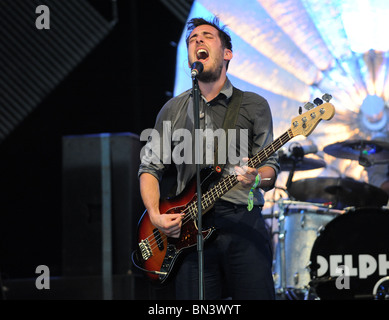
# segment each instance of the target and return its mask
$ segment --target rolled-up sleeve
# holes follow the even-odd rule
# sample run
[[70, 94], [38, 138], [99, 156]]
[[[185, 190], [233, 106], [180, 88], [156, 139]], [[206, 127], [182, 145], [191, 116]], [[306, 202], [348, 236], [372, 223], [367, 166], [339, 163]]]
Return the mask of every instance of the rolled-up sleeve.
[[169, 112], [171, 104], [168, 102], [163, 106], [158, 115], [153, 129], [146, 129], [141, 133], [140, 138], [143, 141], [147, 141], [141, 151], [140, 158], [140, 164], [138, 172], [138, 177], [144, 173], [148, 173], [152, 175], [160, 181], [164, 173], [168, 168], [170, 164], [170, 155], [171, 151], [169, 138], [171, 134], [170, 117], [169, 119], [170, 112]]

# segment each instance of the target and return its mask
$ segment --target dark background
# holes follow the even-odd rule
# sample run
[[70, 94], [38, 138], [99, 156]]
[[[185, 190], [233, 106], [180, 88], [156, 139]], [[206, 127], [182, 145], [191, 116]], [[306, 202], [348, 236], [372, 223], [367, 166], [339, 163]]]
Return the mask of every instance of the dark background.
[[[35, 270], [37, 265], [44, 264], [50, 267], [51, 276], [62, 276], [62, 162], [62, 137], [68, 135], [77, 135], [106, 132], [128, 132], [140, 134], [142, 130], [153, 127], [157, 112], [173, 93], [177, 43], [185, 26], [164, 4], [156, 0], [146, 1], [118, 0], [118, 23], [108, 35], [44, 100], [0, 145], [0, 255], [0, 270], [3, 280], [36, 277]], [[109, 1], [92, 0], [91, 3], [103, 14], [110, 15], [110, 5]]]

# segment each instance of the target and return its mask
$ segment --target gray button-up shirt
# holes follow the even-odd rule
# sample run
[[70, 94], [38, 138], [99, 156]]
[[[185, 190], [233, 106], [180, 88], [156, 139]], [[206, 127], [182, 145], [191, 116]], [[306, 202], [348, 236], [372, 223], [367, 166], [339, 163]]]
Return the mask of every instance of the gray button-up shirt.
[[[234, 88], [228, 78], [222, 89], [217, 97], [208, 103], [204, 98], [200, 99], [200, 134], [195, 135], [194, 124], [194, 105], [190, 89], [180, 95], [169, 100], [160, 111], [157, 117], [154, 129], [149, 131], [146, 135], [140, 138], [148, 141], [144, 147], [138, 175], [147, 172], [161, 180], [163, 173], [173, 162], [177, 169], [177, 194], [181, 193], [189, 181], [196, 175], [196, 159], [204, 167], [213, 165], [214, 150], [213, 137], [221, 133], [224, 117]], [[227, 159], [222, 176], [234, 173], [234, 166], [242, 164], [239, 160], [245, 157], [251, 157], [273, 141], [273, 128], [271, 112], [267, 101], [258, 94], [250, 92], [244, 92], [235, 130], [228, 136], [232, 138], [226, 151], [219, 142], [219, 164]], [[239, 183], [224, 195], [221, 199], [238, 204], [247, 204], [248, 195], [250, 190]], [[266, 161], [262, 162], [260, 166], [268, 166], [273, 168], [278, 175], [279, 169], [278, 157], [275, 153]], [[257, 189], [254, 193], [254, 205], [264, 205], [263, 193]], [[200, 155], [196, 154], [196, 140], [200, 141]]]

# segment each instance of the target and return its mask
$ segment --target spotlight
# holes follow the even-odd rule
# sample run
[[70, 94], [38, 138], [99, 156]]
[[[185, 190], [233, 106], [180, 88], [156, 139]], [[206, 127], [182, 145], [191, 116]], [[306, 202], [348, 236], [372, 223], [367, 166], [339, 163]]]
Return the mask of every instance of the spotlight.
[[385, 111], [385, 105], [384, 100], [380, 97], [376, 95], [368, 95], [364, 100], [361, 106], [360, 111], [363, 125], [369, 130], [374, 131], [378, 131], [382, 129], [386, 125], [387, 121], [387, 115]]

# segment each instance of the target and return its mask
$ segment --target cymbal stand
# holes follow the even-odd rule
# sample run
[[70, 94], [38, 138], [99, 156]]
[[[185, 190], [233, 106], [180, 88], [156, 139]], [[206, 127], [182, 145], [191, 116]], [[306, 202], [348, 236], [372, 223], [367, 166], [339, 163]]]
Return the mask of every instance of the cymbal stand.
[[286, 190], [290, 190], [288, 189], [290, 188], [292, 184], [292, 180], [295, 172], [296, 167], [296, 163], [297, 161], [295, 157], [292, 157], [292, 167], [289, 173], [288, 178], [286, 184]]
[[279, 227], [278, 238], [280, 250], [280, 289], [279, 289], [282, 296], [285, 297], [287, 292], [286, 285], [286, 265], [285, 242], [285, 238], [286, 234], [285, 225], [285, 218], [284, 213], [285, 207], [283, 201], [281, 200], [278, 204], [279, 209], [278, 224]]
[[[278, 238], [280, 250], [280, 289], [280, 293], [284, 299], [288, 294], [286, 283], [286, 263], [285, 240], [286, 235], [285, 224], [285, 202], [286, 201], [282, 200], [278, 202], [279, 211], [278, 222], [279, 231], [278, 232]], [[292, 183], [292, 179], [294, 175], [296, 167], [296, 159], [293, 159], [293, 163], [291, 171], [289, 173], [288, 179], [286, 185], [286, 190], [288, 190]]]
[[389, 164], [389, 160], [379, 160], [375, 161], [373, 160], [369, 160], [368, 157], [361, 155], [360, 156], [358, 159], [358, 164], [364, 167], [368, 167], [372, 166], [377, 165]]

